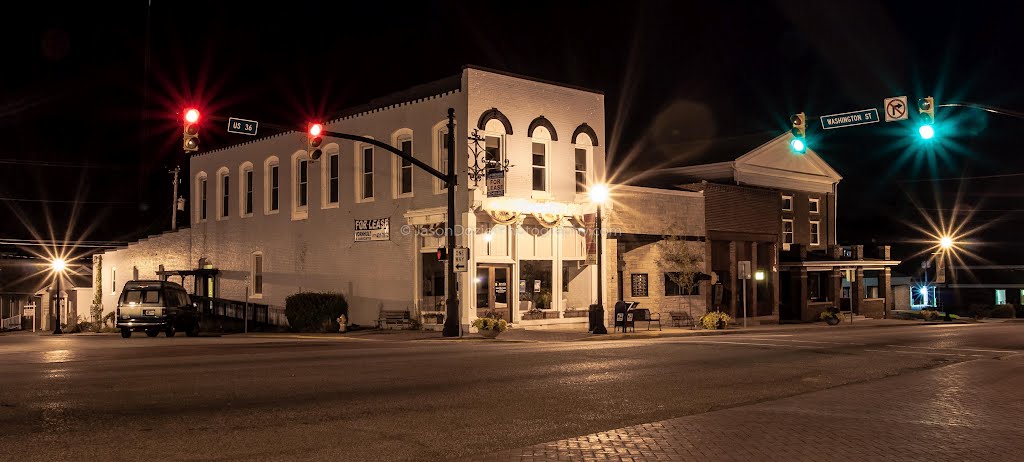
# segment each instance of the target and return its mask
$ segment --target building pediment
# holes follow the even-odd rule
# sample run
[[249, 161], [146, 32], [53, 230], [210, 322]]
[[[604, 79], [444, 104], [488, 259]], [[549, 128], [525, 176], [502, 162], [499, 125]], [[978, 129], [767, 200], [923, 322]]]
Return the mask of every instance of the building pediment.
[[737, 158], [734, 164], [736, 182], [765, 187], [787, 189], [796, 189], [827, 192], [842, 179], [841, 175], [833, 169], [810, 148], [801, 154], [794, 153], [789, 146], [790, 134], [786, 133]]

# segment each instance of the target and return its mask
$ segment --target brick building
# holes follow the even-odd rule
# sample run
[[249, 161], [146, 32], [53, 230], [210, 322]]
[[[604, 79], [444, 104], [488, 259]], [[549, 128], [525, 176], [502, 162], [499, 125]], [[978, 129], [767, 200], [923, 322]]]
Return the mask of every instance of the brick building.
[[[717, 306], [738, 318], [749, 316], [755, 322], [769, 323], [792, 320], [814, 321], [825, 308], [842, 309], [873, 317], [885, 317], [889, 286], [890, 268], [900, 262], [890, 261], [888, 248], [866, 253], [863, 246], [841, 248], [837, 243], [837, 190], [842, 177], [811, 149], [799, 155], [789, 149], [789, 134], [783, 134], [740, 156], [728, 151], [714, 153], [692, 165], [672, 170], [685, 181], [682, 189], [704, 192], [707, 230], [706, 252], [710, 259], [710, 268], [722, 285], [721, 297], [708, 292], [707, 303]], [[740, 279], [740, 262], [750, 261], [750, 279]], [[873, 288], [865, 285], [865, 271], [879, 281]]]
[[[314, 161], [306, 151], [306, 133], [288, 132], [193, 156], [189, 164], [190, 226], [107, 252], [98, 258], [105, 309], [112, 310], [124, 281], [176, 274], [199, 295], [235, 300], [247, 299], [271, 306], [271, 318], [281, 324], [285, 296], [302, 291], [336, 291], [348, 296], [351, 323], [372, 325], [382, 310], [405, 310], [426, 326], [443, 324], [446, 270], [438, 255], [446, 213], [446, 193], [443, 183], [388, 152], [352, 141], [325, 140], [322, 157]], [[455, 155], [459, 185], [456, 191], [457, 245], [470, 248], [469, 271], [459, 275], [460, 322], [465, 330], [477, 315], [495, 310], [522, 327], [587, 323], [586, 312], [598, 291], [592, 228], [595, 209], [587, 194], [590, 187], [605, 177], [604, 97], [600, 92], [469, 66], [457, 75], [380, 98], [325, 123], [325, 130], [368, 136], [404, 150], [441, 171], [447, 171], [447, 108], [456, 109]], [[698, 193], [614, 188], [605, 226], [630, 230], [619, 237], [679, 233], [694, 243], [703, 238], [703, 196]], [[671, 219], [686, 224], [674, 231], [641, 215], [629, 215], [660, 193], [678, 216]], [[504, 194], [490, 198], [479, 168], [487, 163], [506, 165]], [[606, 243], [605, 301], [616, 300], [618, 242]]]

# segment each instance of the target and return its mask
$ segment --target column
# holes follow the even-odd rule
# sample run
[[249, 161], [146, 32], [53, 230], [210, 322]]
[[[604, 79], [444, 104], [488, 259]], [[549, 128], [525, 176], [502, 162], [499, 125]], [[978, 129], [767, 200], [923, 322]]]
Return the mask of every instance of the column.
[[863, 279], [864, 279], [864, 272], [863, 267], [858, 266], [854, 273], [854, 279], [851, 283], [851, 308], [853, 314], [860, 314], [865, 296], [864, 291], [865, 291]]
[[757, 290], [757, 282], [755, 278], [756, 276], [758, 266], [757, 253], [757, 242], [750, 242], [750, 249], [751, 273], [750, 278], [747, 282], [749, 286], [748, 291], [748, 311], [750, 316], [754, 317], [758, 315]]
[[890, 311], [893, 301], [891, 285], [891, 269], [888, 266], [879, 272], [879, 297], [884, 298], [883, 313], [883, 318], [889, 318]]
[[829, 273], [827, 292], [827, 296], [832, 305], [833, 308], [837, 310], [841, 310], [842, 278], [842, 274], [841, 270], [837, 268], [833, 268]]
[[771, 287], [770, 289], [772, 298], [771, 302], [772, 314], [778, 321], [779, 315], [780, 291], [780, 278], [778, 268], [778, 243], [770, 243], [771, 249], [769, 267], [769, 275]]
[[727, 312], [734, 317], [737, 313], [737, 298], [739, 295], [737, 280], [738, 268], [736, 242], [734, 241], [729, 241], [729, 272], [728, 277], [729, 279], [726, 286], [729, 292], [729, 300]]
[[806, 267], [797, 267], [790, 270], [792, 277], [791, 303], [795, 304], [799, 311], [801, 320], [806, 321], [811, 321], [816, 320], [810, 318], [811, 314], [808, 311], [808, 272]]

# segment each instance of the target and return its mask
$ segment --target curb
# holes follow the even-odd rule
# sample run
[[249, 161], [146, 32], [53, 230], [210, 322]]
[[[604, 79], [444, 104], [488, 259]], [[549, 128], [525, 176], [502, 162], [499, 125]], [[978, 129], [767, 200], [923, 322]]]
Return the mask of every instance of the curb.
[[[697, 330], [689, 332], [651, 332], [599, 335], [594, 335], [568, 341], [588, 341], [621, 340], [660, 338], [675, 338], [709, 336], [744, 334], [773, 333], [787, 332], [798, 333], [805, 331], [816, 332], [813, 328], [776, 328], [751, 330], [740, 328], [733, 328], [722, 330]], [[863, 329], [902, 327], [911, 327], [933, 325], [944, 325], [959, 324], [964, 325], [977, 323], [952, 321], [954, 322], [925, 322], [901, 324], [861, 325], [842, 325], [829, 327]]]

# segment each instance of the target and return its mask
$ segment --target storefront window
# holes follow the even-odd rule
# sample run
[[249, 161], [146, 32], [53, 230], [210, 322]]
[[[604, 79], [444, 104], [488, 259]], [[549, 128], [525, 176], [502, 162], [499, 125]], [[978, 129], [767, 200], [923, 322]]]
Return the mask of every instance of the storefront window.
[[554, 308], [552, 296], [552, 261], [548, 260], [526, 260], [520, 262], [520, 297], [522, 301], [527, 301], [531, 302], [532, 308], [545, 310]]
[[587, 271], [591, 266], [585, 265], [582, 260], [571, 260], [562, 262], [562, 298], [566, 304], [563, 308], [566, 310], [586, 310], [592, 302], [591, 291], [591, 271]]
[[438, 260], [435, 252], [421, 254], [422, 270], [421, 293], [423, 310], [443, 311], [443, 303], [445, 292], [445, 270], [444, 263]]

